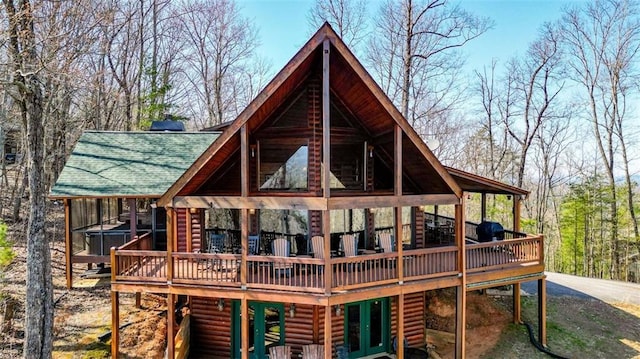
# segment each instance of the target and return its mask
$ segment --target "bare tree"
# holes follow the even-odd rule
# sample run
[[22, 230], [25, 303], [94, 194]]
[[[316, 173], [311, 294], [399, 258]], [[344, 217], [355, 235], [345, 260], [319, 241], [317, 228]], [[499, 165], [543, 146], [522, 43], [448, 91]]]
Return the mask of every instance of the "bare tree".
[[616, 187], [616, 164], [621, 155], [628, 195], [627, 199], [633, 224], [635, 237], [638, 238], [638, 223], [633, 207], [633, 190], [629, 172], [629, 160], [626, 140], [627, 136], [626, 125], [628, 114], [626, 110], [626, 101], [633, 89], [632, 85], [638, 74], [636, 65], [638, 50], [640, 46], [640, 24], [637, 4], [626, 0], [609, 0], [590, 3], [582, 8], [570, 8], [566, 10], [563, 19], [563, 27], [564, 41], [571, 56], [569, 64], [572, 70], [572, 77], [581, 87], [589, 110], [587, 115], [593, 125], [594, 139], [608, 180], [611, 197], [609, 208], [611, 258], [610, 277], [614, 279], [621, 279], [621, 264], [619, 242], [618, 197]]
[[[370, 39], [367, 60], [370, 68], [383, 88], [420, 135], [427, 137], [444, 128], [442, 136], [452, 135], [455, 129], [447, 127], [456, 119], [452, 114], [455, 105], [459, 103], [464, 88], [460, 87], [460, 70], [464, 62], [459, 49], [488, 30], [491, 25], [489, 19], [477, 17], [457, 6], [451, 5], [446, 0], [404, 0], [400, 1], [388, 0], [383, 3], [375, 20], [375, 29]], [[441, 143], [447, 143], [440, 137]]]
[[206, 1], [202, 0], [190, 0], [184, 2], [181, 17], [183, 23], [182, 30], [189, 47], [185, 55], [188, 65], [194, 70], [189, 72], [189, 79], [195, 90], [194, 93], [205, 107], [207, 120], [205, 125], [212, 126], [229, 120], [237, 115], [237, 110], [244, 106], [238, 106], [234, 91], [226, 91], [232, 88], [235, 81], [249, 69], [248, 63], [257, 45], [257, 32], [247, 19], [242, 17], [233, 1], [227, 0]]
[[27, 236], [27, 248], [25, 322], [25, 342], [23, 354], [25, 358], [51, 358], [53, 346], [53, 292], [51, 268], [51, 257], [45, 229], [46, 191], [44, 177], [44, 142], [43, 91], [42, 82], [39, 76], [41, 57], [37, 51], [43, 44], [37, 44], [34, 23], [34, 10], [28, 0], [20, 0], [16, 6], [13, 0], [3, 0], [4, 9], [8, 19], [9, 49], [13, 66], [13, 85], [16, 89], [16, 100], [26, 127], [28, 150], [28, 179], [30, 194], [30, 200]]
[[357, 49], [359, 44], [365, 39], [367, 27], [367, 2], [363, 0], [316, 0], [307, 17], [308, 22], [314, 31], [318, 28], [325, 22], [329, 22], [337, 33], [348, 46], [353, 49]]

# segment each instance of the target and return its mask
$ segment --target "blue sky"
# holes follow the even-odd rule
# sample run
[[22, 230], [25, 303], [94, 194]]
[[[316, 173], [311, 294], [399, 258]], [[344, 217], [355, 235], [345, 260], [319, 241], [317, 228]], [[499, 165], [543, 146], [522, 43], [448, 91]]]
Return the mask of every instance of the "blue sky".
[[[478, 16], [487, 16], [493, 19], [495, 27], [465, 47], [468, 58], [466, 70], [470, 73], [474, 70], [490, 64], [493, 57], [504, 63], [514, 55], [523, 54], [528, 46], [536, 37], [539, 28], [544, 22], [558, 19], [563, 6], [569, 4], [579, 4], [582, 0], [462, 0], [459, 5]], [[259, 30], [260, 43], [259, 54], [272, 62], [274, 72], [278, 72], [307, 40], [315, 29], [310, 29], [307, 19], [308, 12], [314, 2], [310, 0], [238, 0], [240, 12], [251, 20]], [[372, 0], [369, 9], [373, 17], [381, 2], [378, 0]]]

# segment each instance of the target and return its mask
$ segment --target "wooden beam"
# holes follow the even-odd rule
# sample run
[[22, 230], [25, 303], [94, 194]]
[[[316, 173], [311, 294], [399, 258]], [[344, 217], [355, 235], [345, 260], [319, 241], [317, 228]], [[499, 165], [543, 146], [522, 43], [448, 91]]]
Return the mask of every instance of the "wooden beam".
[[521, 196], [517, 195], [513, 195], [513, 231], [516, 232], [521, 232], [521, 205], [522, 201]]
[[397, 321], [398, 319], [397, 328], [397, 359], [404, 359], [404, 336], [405, 338], [404, 329], [404, 294], [400, 293], [398, 297], [398, 302]]
[[193, 251], [192, 248], [192, 217], [191, 208], [190, 208], [186, 210], [186, 234], [185, 232], [186, 238], [186, 251], [190, 253]]
[[245, 123], [241, 128], [240, 136], [241, 140], [241, 197], [247, 197], [249, 193], [250, 176], [249, 173], [249, 140], [248, 135], [247, 124]]
[[460, 359], [465, 357], [466, 345], [466, 263], [465, 234], [465, 198], [461, 197], [461, 204], [455, 205], [455, 228], [456, 244], [459, 249], [459, 269], [461, 277], [461, 285], [457, 287], [456, 310], [456, 344], [455, 357]]
[[395, 196], [401, 196], [403, 192], [402, 183], [403, 166], [402, 141], [402, 130], [398, 124], [394, 128], [394, 192]]
[[538, 318], [539, 340], [540, 344], [546, 347], [547, 345], [546, 315], [546, 276], [538, 280]]
[[325, 359], [331, 359], [332, 357], [333, 346], [332, 343], [332, 318], [333, 312], [331, 306], [325, 306], [324, 321], [324, 335], [323, 333], [325, 353], [324, 356]]
[[486, 193], [481, 193], [481, 215], [480, 222], [484, 221], [487, 217], [487, 208]]
[[250, 209], [295, 209], [322, 210], [327, 208], [327, 200], [323, 198], [310, 196], [306, 197], [296, 197], [292, 194], [291, 196], [283, 196], [279, 197], [271, 196], [256, 196], [252, 197], [230, 196], [199, 196], [177, 197], [174, 200], [174, 208], [214, 208], [237, 209], [245, 208]]
[[404, 284], [404, 271], [403, 248], [403, 234], [402, 211], [402, 207], [394, 207], [395, 233], [395, 238], [398, 258], [397, 262], [398, 280], [399, 284]]
[[521, 282], [516, 282], [518, 283], [514, 283], [512, 288], [513, 292], [513, 323], [516, 324], [521, 324], [521, 297], [520, 293], [521, 289]]
[[329, 296], [331, 295], [332, 281], [333, 272], [331, 256], [330, 255], [331, 251], [330, 247], [331, 243], [331, 234], [330, 211], [324, 210], [322, 213], [322, 225], [324, 241], [324, 254], [325, 260], [324, 278], [325, 286], [325, 294]]
[[172, 282], [173, 266], [172, 255], [174, 246], [177, 241], [177, 235], [176, 210], [173, 208], [168, 208], [167, 206], [166, 210], [167, 218], [166, 217], [167, 223], [167, 274], [167, 281], [169, 284]]
[[111, 293], [111, 302], [112, 306], [111, 310], [112, 316], [112, 324], [111, 347], [111, 356], [113, 359], [117, 359], [118, 357], [120, 333], [119, 332], [119, 292], [112, 290]]
[[248, 255], [248, 246], [249, 224], [249, 209], [242, 209], [240, 212], [241, 236], [240, 235], [241, 245], [241, 263], [240, 274], [241, 288], [245, 289], [247, 285], [248, 265], [247, 259]]
[[137, 233], [137, 216], [136, 211], [137, 213], [136, 199], [134, 198], [128, 198], [129, 212], [130, 210], [129, 216], [130, 214], [130, 239], [132, 240], [136, 237]]
[[167, 296], [167, 358], [175, 358], [175, 336], [176, 332], [175, 327], [175, 295], [169, 293]]
[[71, 199], [64, 199], [65, 223], [65, 253], [66, 279], [67, 289], [71, 289], [73, 285], [72, 282], [73, 275], [72, 254], [72, 238], [71, 207]]
[[331, 174], [330, 167], [330, 142], [330, 125], [331, 127], [330, 115], [330, 41], [326, 37], [323, 41], [322, 74], [322, 135], [323, 143], [322, 154], [324, 169], [322, 172], [323, 196], [325, 198], [330, 198], [330, 193]]
[[249, 335], [252, 335], [254, 333], [249, 333], [249, 318], [248, 301], [246, 296], [241, 299], [240, 303], [241, 331], [241, 359], [249, 359]]
[[398, 206], [407, 207], [425, 205], [454, 205], [460, 203], [460, 199], [453, 194], [426, 194], [424, 195], [379, 195], [363, 196], [341, 197], [333, 197], [328, 200], [328, 208], [332, 210], [340, 209], [359, 208], [374, 208], [393, 207]]

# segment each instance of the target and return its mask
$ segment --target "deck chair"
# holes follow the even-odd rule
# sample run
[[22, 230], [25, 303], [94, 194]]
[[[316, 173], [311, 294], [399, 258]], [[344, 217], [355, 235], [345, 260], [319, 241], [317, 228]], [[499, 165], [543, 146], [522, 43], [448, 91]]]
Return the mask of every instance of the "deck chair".
[[323, 345], [315, 344], [311, 344], [307, 345], [303, 345], [302, 348], [302, 358], [305, 359], [323, 359], [324, 357], [324, 347]]
[[383, 249], [384, 253], [389, 253], [395, 251], [395, 244], [394, 237], [391, 233], [385, 232], [378, 234], [378, 239], [380, 247], [381, 248]]
[[[290, 257], [290, 245], [288, 240], [284, 238], [276, 238], [272, 243], [272, 251], [274, 256], [283, 257]], [[274, 268], [274, 274], [277, 276], [281, 275], [290, 276], [292, 264], [274, 263], [273, 270]]]
[[352, 257], [358, 255], [358, 241], [356, 235], [352, 234], [346, 234], [341, 236], [341, 246], [345, 257]]
[[206, 251], [209, 253], [220, 253], [224, 252], [225, 246], [225, 242], [226, 236], [223, 234], [217, 234], [211, 233], [209, 236], [208, 250]]
[[257, 235], [252, 235], [248, 236], [248, 255], [255, 255], [259, 254], [259, 247], [260, 237]]
[[283, 346], [278, 346], [270, 347], [269, 350], [269, 358], [272, 359], [291, 359], [291, 347], [287, 345], [281, 345]]
[[313, 256], [314, 258], [323, 259], [325, 258], [324, 247], [324, 237], [322, 236], [313, 236], [311, 240], [312, 242], [312, 246]]

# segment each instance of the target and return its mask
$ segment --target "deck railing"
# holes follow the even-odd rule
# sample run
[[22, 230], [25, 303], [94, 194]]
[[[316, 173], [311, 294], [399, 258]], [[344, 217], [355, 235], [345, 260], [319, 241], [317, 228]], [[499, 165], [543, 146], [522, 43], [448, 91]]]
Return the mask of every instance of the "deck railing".
[[[295, 257], [283, 257], [268, 255], [247, 255], [246, 288], [325, 293], [325, 270], [331, 270], [331, 291], [342, 291], [396, 283], [399, 279], [398, 252], [386, 253], [371, 253], [350, 257], [331, 258], [330, 262], [305, 256]], [[117, 281], [134, 281], [160, 283], [167, 283], [170, 277], [172, 283], [188, 285], [241, 287], [241, 278], [242, 256], [238, 254], [220, 253], [172, 253], [171, 273], [167, 273], [167, 252], [142, 250], [144, 237], [127, 244], [129, 249], [112, 249], [112, 280]], [[466, 264], [468, 273], [501, 269], [532, 264], [543, 264], [543, 236], [466, 245]], [[407, 282], [452, 275], [459, 273], [458, 247], [449, 246], [423, 249], [409, 249], [403, 251], [403, 281]]]
[[543, 255], [543, 247], [544, 241], [542, 236], [536, 236], [524, 238], [475, 244], [470, 244], [466, 246], [466, 256], [467, 272], [473, 272], [484, 271], [503, 268], [510, 266], [518, 266], [526, 264], [543, 264], [544, 260]]
[[131, 281], [167, 282], [166, 252], [150, 250], [152, 241], [152, 235], [148, 232], [141, 236], [137, 236], [131, 241], [118, 248], [111, 248], [112, 283], [119, 280]]

